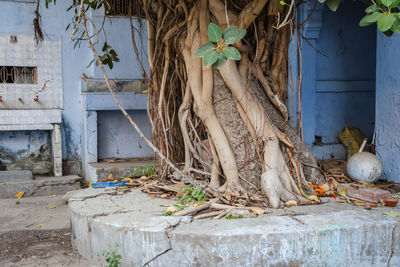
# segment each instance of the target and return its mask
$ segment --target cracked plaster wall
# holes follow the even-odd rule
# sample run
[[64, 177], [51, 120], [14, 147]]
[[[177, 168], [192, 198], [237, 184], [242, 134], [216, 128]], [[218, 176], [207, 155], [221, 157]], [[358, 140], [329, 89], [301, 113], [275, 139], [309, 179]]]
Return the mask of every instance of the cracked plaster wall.
[[31, 170], [33, 174], [45, 174], [50, 173], [52, 164], [51, 159], [51, 152], [50, 135], [48, 131], [43, 132], [39, 131], [23, 131], [1, 132], [0, 130], [0, 170]]

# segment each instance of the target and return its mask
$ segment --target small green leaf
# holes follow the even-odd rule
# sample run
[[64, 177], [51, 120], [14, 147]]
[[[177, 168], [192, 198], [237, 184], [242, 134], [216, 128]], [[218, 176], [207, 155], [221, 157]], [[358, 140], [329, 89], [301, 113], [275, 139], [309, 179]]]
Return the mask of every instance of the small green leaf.
[[384, 32], [390, 29], [394, 23], [396, 19], [394, 15], [390, 14], [382, 16], [378, 19], [378, 28], [383, 32]]
[[199, 57], [203, 57], [207, 54], [212, 53], [215, 47], [213, 43], [209, 42], [210, 43], [207, 43], [203, 45], [195, 52], [195, 56]]
[[208, 37], [210, 41], [215, 43], [219, 41], [222, 37], [222, 32], [221, 28], [217, 25], [213, 23], [210, 23], [208, 27]]
[[383, 16], [384, 14], [380, 12], [375, 12], [371, 14], [366, 16], [365, 18], [366, 22], [370, 22], [372, 23], [377, 22], [379, 18]]
[[334, 12], [336, 11], [340, 3], [340, 0], [326, 0], [326, 3], [329, 8]]
[[241, 40], [246, 34], [246, 30], [242, 29], [237, 29], [234, 27], [230, 27], [224, 31], [223, 36], [224, 41], [228, 44], [233, 44]]
[[94, 60], [93, 58], [87, 66], [88, 69], [96, 59], [94, 57]]
[[239, 60], [241, 59], [241, 55], [239, 51], [234, 47], [228, 47], [223, 50], [223, 52], [224, 56], [230, 59], [235, 60]]
[[380, 1], [384, 6], [389, 7], [391, 6], [394, 0], [382, 0]]
[[384, 214], [391, 217], [395, 218], [396, 217], [400, 217], [400, 214], [396, 212], [392, 211], [386, 211], [382, 213]]
[[369, 14], [375, 12], [376, 12], [380, 9], [375, 5], [373, 5], [369, 6], [369, 7], [365, 9], [365, 12]]
[[360, 26], [365, 27], [363, 26], [368, 26], [374, 23], [372, 22], [367, 21], [368, 17], [366, 16], [364, 17], [360, 20], [359, 25]]
[[287, 5], [289, 5], [284, 1], [280, 1], [280, 5], [284, 6]]
[[210, 53], [205, 55], [204, 58], [204, 65], [206, 66], [210, 66], [214, 64], [218, 59], [219, 55], [218, 52], [214, 51]]
[[391, 31], [396, 32], [400, 32], [400, 21], [397, 17], [391, 28], [390, 29]]
[[21, 203], [22, 202], [18, 201], [17, 200], [16, 205], [20, 205]]

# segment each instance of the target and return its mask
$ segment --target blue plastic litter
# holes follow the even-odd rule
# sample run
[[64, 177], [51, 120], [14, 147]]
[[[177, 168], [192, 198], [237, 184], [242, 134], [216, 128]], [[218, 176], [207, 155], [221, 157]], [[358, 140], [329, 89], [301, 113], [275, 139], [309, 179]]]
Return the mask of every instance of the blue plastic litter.
[[110, 187], [121, 186], [125, 186], [130, 181], [119, 181], [115, 182], [99, 182], [93, 183], [91, 184], [92, 188], [103, 188]]

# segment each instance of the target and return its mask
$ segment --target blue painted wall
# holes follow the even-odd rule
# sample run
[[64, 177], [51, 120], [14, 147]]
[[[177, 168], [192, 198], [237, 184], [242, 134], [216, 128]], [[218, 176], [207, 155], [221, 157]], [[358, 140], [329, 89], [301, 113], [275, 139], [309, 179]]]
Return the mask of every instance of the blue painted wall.
[[[64, 99], [64, 108], [62, 112], [62, 134], [63, 156], [63, 160], [80, 161], [82, 152], [81, 149], [82, 127], [83, 122], [81, 104], [81, 78], [83, 73], [90, 77], [97, 79], [103, 79], [103, 75], [94, 64], [89, 68], [87, 68], [88, 63], [92, 60], [93, 56], [91, 52], [88, 48], [87, 43], [83, 42], [81, 46], [73, 50], [73, 44], [69, 41], [72, 30], [72, 26], [68, 31], [64, 31], [66, 27], [71, 21], [74, 12], [65, 13], [71, 2], [72, 1], [57, 1], [56, 5], [51, 4], [49, 9], [45, 9], [44, 0], [40, 8], [43, 32], [48, 35], [55, 35], [61, 38], [62, 42], [62, 71]], [[142, 78], [142, 73], [138, 66], [135, 56], [132, 51], [132, 47], [129, 24], [128, 18], [112, 18], [105, 21], [104, 28], [110, 44], [115, 48], [121, 60], [110, 73], [110, 78], [117, 79], [137, 79]], [[29, 35], [33, 37], [33, 26], [32, 22], [36, 5], [33, 1], [27, 0], [26, 2], [4, 1], [0, 1], [0, 35]], [[135, 19], [133, 23], [136, 28], [140, 30], [143, 40], [147, 40], [146, 24], [141, 27], [139, 22]], [[102, 21], [104, 10], [98, 10], [92, 16], [95, 23], [99, 26]], [[139, 44], [139, 49], [144, 60], [146, 68], [148, 68], [145, 51]], [[122, 130], [121, 135], [116, 137], [127, 141], [131, 138], [124, 136], [127, 132]], [[114, 128], [125, 127], [119, 121], [112, 124]], [[99, 35], [100, 44], [105, 39], [104, 35]], [[12, 145], [8, 148], [12, 151], [17, 152]], [[48, 133], [38, 131], [37, 134], [47, 135]], [[142, 118], [143, 122], [149, 124], [146, 118]], [[29, 136], [26, 139], [23, 143], [29, 142]], [[136, 39], [139, 39], [139, 35], [136, 31]], [[103, 117], [111, 116], [104, 113]]]
[[[149, 157], [150, 157], [154, 154], [150, 147], [142, 140], [126, 118], [120, 111], [116, 110], [117, 111], [101, 111], [97, 112], [98, 130], [98, 159], [115, 158]], [[140, 125], [142, 130], [146, 136], [151, 136], [151, 126], [148, 122], [147, 110], [142, 110], [140, 111], [129, 111], [129, 113], [138, 125]]]
[[[302, 88], [304, 140], [311, 146], [317, 158], [344, 158], [346, 154], [336, 135], [347, 125], [358, 127], [367, 136], [371, 138], [374, 130], [375, 76], [376, 27], [361, 27], [357, 24], [364, 14], [364, 5], [358, 1], [345, 1], [334, 14], [325, 6], [319, 5], [319, 17], [311, 21], [311, 29], [320, 28], [318, 33], [312, 36], [311, 42], [319, 52], [312, 48], [304, 41], [302, 42], [303, 56], [303, 66], [304, 72]], [[314, 145], [316, 136], [321, 137], [323, 145]], [[305, 32], [310, 35], [310, 30], [306, 28]]]
[[378, 32], [377, 47], [376, 86], [376, 146], [377, 156], [382, 160], [384, 171], [384, 177], [392, 181], [400, 182], [400, 130], [400, 68], [399, 64], [400, 60], [400, 35], [396, 34], [389, 38]]

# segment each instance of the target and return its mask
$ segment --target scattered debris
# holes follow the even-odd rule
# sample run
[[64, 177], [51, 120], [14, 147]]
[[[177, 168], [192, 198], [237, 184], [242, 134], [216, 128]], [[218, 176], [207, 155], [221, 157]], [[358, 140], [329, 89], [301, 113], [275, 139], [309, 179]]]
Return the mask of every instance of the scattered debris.
[[172, 205], [167, 208], [167, 212], [172, 213], [179, 211], [179, 208], [174, 205]]
[[100, 188], [113, 187], [120, 186], [124, 186], [130, 181], [115, 181], [111, 182], [99, 182], [93, 183], [90, 185], [94, 188]]
[[25, 192], [17, 192], [15, 196], [17, 197], [15, 198], [22, 198], [23, 197]]
[[54, 204], [53, 206], [49, 206], [48, 209], [55, 209], [56, 207]]
[[383, 199], [380, 200], [380, 201], [383, 206], [390, 207], [395, 207], [397, 205], [398, 201], [397, 199], [387, 198]]
[[54, 194], [52, 195], [47, 196], [50, 198], [53, 198], [57, 196], [58, 195]]
[[[194, 220], [209, 218], [219, 219], [226, 218], [234, 219], [239, 218], [253, 218], [266, 213], [265, 207], [268, 207], [268, 199], [264, 196], [258, 193], [234, 193], [228, 192], [221, 194], [214, 189], [209, 187], [199, 179], [199, 185], [193, 186], [189, 186], [182, 182], [176, 182], [172, 180], [159, 181], [153, 172], [155, 170], [149, 166], [131, 171], [128, 177], [115, 178], [111, 172], [106, 179], [97, 183], [92, 183], [92, 187], [96, 188], [97, 184], [105, 186], [113, 186], [104, 190], [112, 189], [116, 190], [118, 195], [126, 194], [132, 190], [138, 188], [152, 198], [157, 197], [164, 199], [173, 199], [177, 201], [174, 205], [161, 205], [166, 207], [162, 213], [165, 216], [184, 216]], [[380, 199], [400, 196], [395, 194], [400, 190], [389, 192], [381, 188], [391, 188], [396, 184], [380, 182], [376, 184], [361, 182], [354, 182], [347, 177], [346, 168], [346, 162], [338, 160], [327, 160], [319, 162], [326, 179], [326, 183], [320, 185], [312, 184], [310, 186], [313, 190], [315, 194], [311, 195], [304, 194], [304, 197], [312, 201], [306, 204], [317, 204], [322, 202], [318, 197], [322, 197], [327, 201], [335, 203], [347, 203], [363, 207], [367, 210], [377, 207]], [[284, 203], [285, 208], [300, 205], [294, 200]]]
[[287, 208], [288, 207], [297, 206], [297, 202], [294, 200], [290, 200], [288, 201], [284, 204]]
[[330, 200], [330, 202], [339, 203], [346, 203], [346, 200], [342, 199], [333, 199], [335, 200]]
[[390, 211], [386, 211], [382, 213], [384, 214], [391, 217], [396, 218], [396, 217], [400, 217], [400, 214], [396, 212]]
[[338, 187], [338, 192], [342, 192], [342, 191], [346, 190], [346, 195], [349, 197], [375, 203], [379, 202], [380, 199], [386, 198], [390, 198], [392, 194], [388, 191], [382, 189], [370, 187], [365, 187], [357, 185], [351, 184], [339, 184]]
[[365, 201], [354, 201], [354, 205], [359, 206], [365, 206], [366, 210], [368, 206], [369, 207], [371, 208], [370, 205], [366, 205]]
[[42, 227], [48, 223], [46, 222], [40, 224], [37, 226]]
[[342, 142], [346, 149], [347, 153], [347, 160], [349, 160], [352, 156], [358, 152], [359, 152], [360, 148], [365, 137], [358, 128], [350, 126], [345, 126], [342, 131], [338, 133], [338, 139]]
[[319, 198], [315, 195], [313, 195], [305, 197], [310, 200], [315, 202], [316, 203], [320, 203], [320, 202]]

